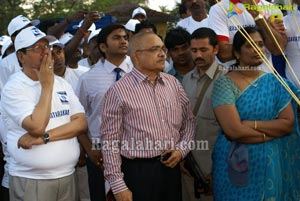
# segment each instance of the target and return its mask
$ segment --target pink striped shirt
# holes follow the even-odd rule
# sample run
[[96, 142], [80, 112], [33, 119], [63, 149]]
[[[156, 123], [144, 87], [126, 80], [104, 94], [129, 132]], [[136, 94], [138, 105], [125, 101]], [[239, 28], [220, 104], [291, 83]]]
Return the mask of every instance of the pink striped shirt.
[[184, 158], [189, 151], [191, 142], [193, 142], [195, 129], [195, 120], [190, 105], [189, 101], [181, 85], [175, 77], [161, 72], [155, 85], [152, 84], [150, 79], [134, 68], [132, 72], [126, 75], [112, 87], [106, 93], [102, 103], [103, 105], [101, 131], [102, 152], [104, 157], [105, 177], [109, 182], [115, 194], [127, 189], [121, 170], [121, 155], [127, 158], [151, 158], [161, 155], [164, 150], [173, 149], [180, 151]]

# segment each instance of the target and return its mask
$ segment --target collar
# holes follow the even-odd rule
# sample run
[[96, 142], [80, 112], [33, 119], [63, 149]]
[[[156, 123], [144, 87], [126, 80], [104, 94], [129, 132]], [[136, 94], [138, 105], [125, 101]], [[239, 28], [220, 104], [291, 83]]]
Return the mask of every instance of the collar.
[[[215, 60], [214, 62], [201, 77], [205, 76], [205, 75], [211, 79], [213, 79], [215, 73], [217, 68], [218, 68], [219, 65], [218, 64]], [[198, 74], [198, 69], [196, 66], [193, 70], [191, 76], [192, 74], [192, 77], [199, 79], [200, 79], [199, 72]]]
[[[144, 81], [149, 81], [150, 83], [150, 81], [149, 77], [140, 72], [138, 69], [134, 68], [133, 69], [131, 72], [131, 74], [135, 77], [139, 84], [140, 83]], [[157, 84], [158, 82], [163, 83], [163, 80], [162, 73], [159, 73], [157, 80]]]
[[113, 64], [109, 61], [106, 58], [103, 65], [106, 70], [108, 73], [112, 73], [114, 69], [118, 67], [122, 69], [125, 73], [127, 73], [131, 71], [131, 67], [132, 65], [130, 57], [126, 55], [126, 56], [122, 63], [118, 66], [117, 66]]

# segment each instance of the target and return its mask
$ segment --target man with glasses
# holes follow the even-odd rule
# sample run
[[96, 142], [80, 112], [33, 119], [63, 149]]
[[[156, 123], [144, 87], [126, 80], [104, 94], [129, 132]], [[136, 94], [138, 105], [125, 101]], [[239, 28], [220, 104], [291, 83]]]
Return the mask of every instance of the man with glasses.
[[79, 146], [76, 136], [86, 131], [87, 125], [85, 117], [84, 110], [73, 91], [72, 87], [62, 78], [54, 76], [50, 42], [54, 41], [55, 37], [47, 36], [36, 27], [31, 26], [22, 30], [17, 36], [15, 40], [15, 46], [18, 59], [23, 70], [16, 73], [12, 76], [3, 89], [2, 93], [1, 102], [2, 106], [1, 111], [8, 130], [7, 137], [7, 143], [8, 151], [11, 156], [9, 169], [10, 179], [10, 200], [31, 200], [56, 201], [77, 200], [77, 192], [74, 173], [74, 168], [77, 163], [79, 155]]
[[155, 33], [138, 33], [132, 37], [129, 46], [129, 53], [135, 68], [107, 91], [102, 102], [103, 106], [101, 129], [100, 128], [105, 177], [110, 184], [115, 197], [117, 201], [127, 200], [128, 201], [181, 201], [181, 187], [179, 163], [186, 155], [189, 151], [189, 146], [192, 141], [194, 134], [194, 117], [187, 97], [180, 83], [172, 76], [162, 72], [164, 68], [165, 58], [164, 46], [162, 41]]
[[100, 59], [91, 70], [80, 77], [76, 91], [77, 96], [85, 109], [88, 122], [88, 131], [87, 136], [90, 138], [84, 138], [82, 135], [79, 139], [87, 154], [87, 170], [88, 168], [90, 195], [91, 201], [104, 201], [105, 197], [104, 180], [102, 164], [102, 155], [100, 149], [100, 136], [101, 134], [99, 129], [101, 120], [100, 116], [101, 106], [101, 102], [106, 91], [118, 80], [127, 73], [130, 72], [133, 66], [131, 60], [127, 55], [128, 49], [128, 40], [125, 27], [119, 24], [110, 24], [102, 29], [97, 36], [97, 46], [105, 59], [104, 62]]

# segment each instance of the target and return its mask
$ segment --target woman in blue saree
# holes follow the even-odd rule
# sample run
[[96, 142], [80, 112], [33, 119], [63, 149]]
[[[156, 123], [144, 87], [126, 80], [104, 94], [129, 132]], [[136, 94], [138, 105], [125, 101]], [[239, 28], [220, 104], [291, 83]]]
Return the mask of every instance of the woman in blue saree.
[[[296, 115], [296, 105], [289, 94], [273, 74], [261, 72], [257, 67], [262, 64], [262, 60], [242, 35], [238, 31], [234, 37], [233, 46], [233, 51], [238, 63], [235, 70], [231, 71], [224, 76], [219, 78], [214, 84], [213, 97], [213, 105], [216, 115], [221, 127], [221, 131], [216, 141], [213, 154], [213, 184], [214, 200], [219, 201], [259, 201], [263, 200], [272, 201], [282, 201], [287, 200], [296, 201], [300, 200], [300, 142], [299, 133]], [[257, 28], [253, 27], [246, 27], [245, 30], [261, 50], [264, 51], [264, 45], [262, 36]], [[292, 85], [289, 86], [294, 89]]]

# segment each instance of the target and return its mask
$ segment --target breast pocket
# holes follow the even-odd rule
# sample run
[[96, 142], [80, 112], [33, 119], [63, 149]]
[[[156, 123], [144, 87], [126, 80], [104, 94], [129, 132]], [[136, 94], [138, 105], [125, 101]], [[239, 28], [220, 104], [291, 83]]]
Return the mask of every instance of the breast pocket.
[[173, 126], [174, 126], [179, 129], [181, 127], [182, 121], [182, 109], [179, 99], [178, 101], [174, 100], [171, 100], [171, 101], [167, 103], [165, 107], [166, 107], [166, 111], [167, 113], [166, 118], [169, 123]]

